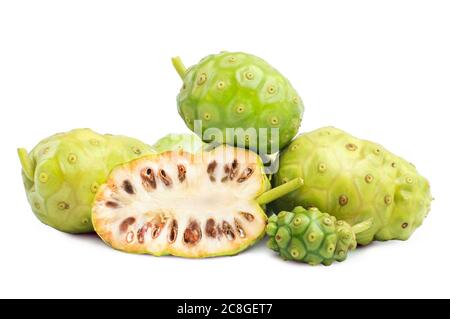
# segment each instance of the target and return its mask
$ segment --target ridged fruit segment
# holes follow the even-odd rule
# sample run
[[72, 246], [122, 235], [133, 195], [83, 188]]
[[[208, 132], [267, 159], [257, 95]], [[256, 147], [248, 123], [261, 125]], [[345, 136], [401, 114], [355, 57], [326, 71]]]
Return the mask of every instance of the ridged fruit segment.
[[103, 135], [96, 133], [89, 129], [76, 129], [68, 132], [56, 134], [43, 140], [29, 153], [23, 148], [18, 150], [19, 156], [22, 166], [22, 172], [27, 198], [35, 215], [44, 223], [61, 231], [73, 233], [93, 232], [93, 226], [91, 220], [91, 205], [99, 186], [106, 181], [108, 175], [113, 167], [139, 157], [154, 153], [151, 147], [136, 139], [123, 136]]
[[[261, 153], [273, 153], [287, 145], [296, 134], [301, 123], [304, 109], [301, 99], [288, 80], [279, 72], [262, 59], [250, 54], [239, 52], [223, 52], [218, 54], [206, 56], [198, 64], [186, 69], [179, 58], [174, 58], [173, 63], [183, 80], [183, 85], [177, 99], [178, 111], [188, 127], [194, 131], [194, 121], [202, 120], [202, 137], [207, 142], [211, 141], [210, 137], [203, 134], [207, 129], [216, 128], [220, 130], [224, 139], [227, 135], [226, 128], [237, 128], [245, 130], [233, 138], [227, 140], [228, 144], [254, 149]], [[248, 133], [251, 128], [256, 129], [255, 134]], [[267, 134], [261, 130], [267, 130]]]
[[335, 261], [344, 261], [347, 257], [348, 251], [355, 249], [357, 245], [355, 233], [363, 231], [371, 226], [372, 220], [368, 220], [360, 224], [353, 229], [349, 224], [343, 221], [338, 221], [334, 216], [321, 212], [316, 208], [310, 208], [307, 210], [301, 206], [294, 208], [292, 212], [283, 211], [276, 215], [272, 215], [266, 228], [266, 232], [269, 237], [267, 246], [273, 250], [278, 252], [283, 259], [303, 262], [313, 265], [321, 264], [330, 265]]
[[261, 159], [254, 153], [249, 151], [228, 146], [221, 146], [211, 151], [193, 154], [176, 151], [147, 156], [120, 166], [113, 170], [108, 180], [100, 189], [96, 197], [93, 208], [93, 224], [98, 235], [109, 245], [118, 250], [135, 253], [145, 253], [155, 255], [172, 255], [195, 258], [237, 254], [255, 243], [263, 237], [267, 218], [261, 206], [299, 187], [301, 183], [297, 180], [270, 191], [270, 184], [264, 174]]
[[272, 179], [274, 185], [280, 185], [294, 178], [303, 178], [304, 184], [301, 188], [274, 202], [273, 207], [276, 211], [291, 210], [296, 206], [315, 207], [353, 225], [373, 217], [372, 227], [356, 236], [359, 244], [367, 244], [374, 240], [408, 239], [416, 228], [420, 226], [430, 210], [431, 198], [429, 182], [417, 172], [416, 168], [410, 163], [388, 151], [378, 144], [356, 138], [341, 130], [331, 127], [326, 127], [299, 136], [281, 153], [279, 161], [279, 170]]

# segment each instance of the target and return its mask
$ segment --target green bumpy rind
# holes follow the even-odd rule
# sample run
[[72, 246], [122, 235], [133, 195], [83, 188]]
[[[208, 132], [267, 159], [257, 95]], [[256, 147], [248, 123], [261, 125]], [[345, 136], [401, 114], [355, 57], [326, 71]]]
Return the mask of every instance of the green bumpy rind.
[[27, 197], [33, 211], [40, 221], [61, 231], [72, 233], [93, 232], [93, 227], [91, 220], [91, 205], [99, 186], [105, 182], [112, 168], [118, 165], [148, 154], [156, 153], [151, 147], [136, 139], [123, 136], [103, 135], [96, 133], [89, 129], [77, 129], [64, 133], [59, 133], [41, 141], [29, 154], [23, 149], [19, 149], [19, 156], [23, 167], [22, 175]]
[[328, 214], [320, 212], [317, 208], [311, 208], [307, 210], [301, 206], [294, 208], [292, 212], [284, 211], [270, 217], [266, 229], [266, 234], [270, 237], [266, 245], [273, 250], [278, 252], [283, 259], [303, 262], [313, 265], [323, 264], [330, 265], [335, 261], [344, 261], [347, 257], [348, 251], [355, 249], [357, 245], [355, 234], [349, 224], [343, 221], [337, 221], [335, 217]]
[[194, 154], [203, 149], [207, 144], [202, 141], [197, 135], [193, 134], [168, 134], [162, 138], [157, 141], [153, 146], [156, 151], [160, 153], [168, 151], [182, 151]]
[[[188, 127], [194, 131], [194, 120], [202, 120], [202, 137], [205, 141], [209, 142], [208, 137], [203, 136], [204, 131], [210, 128], [220, 129], [225, 139], [227, 128], [256, 129], [267, 129], [267, 134], [248, 135], [242, 134], [229, 144], [253, 149], [257, 148], [258, 153], [273, 153], [287, 145], [296, 134], [301, 123], [304, 107], [301, 99], [288, 80], [279, 72], [262, 59], [252, 55], [240, 52], [224, 52], [214, 55], [209, 55], [186, 71], [181, 67], [177, 68], [183, 79], [183, 86], [177, 98], [178, 111]], [[270, 133], [272, 128], [278, 129], [278, 139]]]
[[382, 241], [395, 239], [406, 240], [423, 221], [429, 212], [432, 199], [428, 180], [420, 175], [412, 164], [393, 154], [377, 144], [356, 138], [341, 130], [331, 127], [326, 127], [297, 137], [280, 155], [279, 170], [272, 179], [275, 186], [298, 177], [304, 179], [304, 185], [299, 189], [276, 201], [273, 208], [277, 210], [290, 210], [297, 206], [309, 207], [313, 206], [353, 225], [373, 217], [372, 227], [356, 236], [358, 243], [364, 245], [374, 240]]

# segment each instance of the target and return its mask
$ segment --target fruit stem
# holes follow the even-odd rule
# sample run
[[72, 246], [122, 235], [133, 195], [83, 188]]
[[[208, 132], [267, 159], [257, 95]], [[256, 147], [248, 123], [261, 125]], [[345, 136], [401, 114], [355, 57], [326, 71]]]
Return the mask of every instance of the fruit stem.
[[18, 154], [22, 167], [24, 174], [30, 181], [33, 181], [34, 174], [33, 172], [34, 170], [33, 166], [34, 166], [25, 148], [18, 148]]
[[186, 72], [186, 68], [183, 63], [180, 57], [177, 56], [172, 58], [172, 63], [175, 69], [179, 75], [183, 80], [184, 77]]
[[292, 180], [279, 186], [268, 191], [259, 196], [256, 200], [259, 205], [263, 205], [271, 202], [297, 189], [302, 186], [304, 182], [301, 178], [296, 178]]
[[356, 235], [357, 234], [363, 232], [369, 229], [373, 224], [373, 218], [370, 218], [360, 223], [356, 224], [353, 227], [352, 225], [352, 229]]

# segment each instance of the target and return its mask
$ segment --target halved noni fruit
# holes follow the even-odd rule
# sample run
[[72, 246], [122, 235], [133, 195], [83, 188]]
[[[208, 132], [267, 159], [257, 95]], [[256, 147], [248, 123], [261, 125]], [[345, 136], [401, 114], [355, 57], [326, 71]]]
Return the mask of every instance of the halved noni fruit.
[[194, 154], [179, 152], [167, 152], [160, 154], [147, 156], [117, 167], [97, 193], [93, 208], [92, 219], [95, 230], [102, 239], [113, 248], [134, 253], [146, 253], [154, 255], [172, 255], [195, 258], [237, 254], [255, 243], [264, 236], [267, 218], [262, 206], [300, 187], [302, 182], [299, 178], [270, 190], [270, 185], [263, 171], [263, 165], [258, 155], [250, 151], [229, 146], [221, 146], [211, 151]]

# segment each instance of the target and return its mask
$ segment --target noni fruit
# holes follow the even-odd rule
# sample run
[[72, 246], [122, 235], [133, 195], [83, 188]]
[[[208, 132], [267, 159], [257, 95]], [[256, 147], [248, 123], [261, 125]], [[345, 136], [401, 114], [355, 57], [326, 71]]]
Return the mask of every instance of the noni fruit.
[[268, 247], [278, 252], [283, 259], [304, 262], [313, 265], [321, 264], [329, 265], [334, 261], [344, 261], [347, 257], [348, 251], [356, 248], [357, 244], [355, 234], [366, 230], [372, 225], [372, 218], [366, 221], [352, 227], [346, 222], [339, 220], [337, 221], [335, 217], [320, 211], [314, 207], [308, 209], [298, 206], [292, 212], [282, 211], [277, 215], [273, 215], [269, 218], [266, 232], [269, 237], [267, 244]]
[[184, 152], [168, 152], [144, 157], [119, 166], [113, 170], [106, 183], [100, 187], [94, 202], [92, 217], [95, 230], [106, 243], [116, 249], [133, 253], [145, 253], [158, 256], [167, 254], [192, 258], [197, 258], [237, 254], [255, 243], [264, 236], [267, 218], [262, 206], [300, 186], [300, 179], [295, 179], [277, 188], [270, 189], [270, 184], [263, 172], [262, 162], [257, 154], [246, 150], [229, 146], [219, 146], [213, 150], [192, 154]]
[[168, 151], [183, 151], [191, 153], [195, 153], [199, 151], [208, 145], [202, 141], [197, 135], [193, 134], [168, 134], [162, 138], [157, 141], [153, 146], [156, 151], [161, 153]]
[[[218, 54], [206, 56], [198, 64], [186, 69], [178, 57], [173, 59], [173, 64], [184, 82], [177, 99], [178, 111], [188, 127], [208, 142], [213, 141], [251, 148], [261, 154], [266, 153], [274, 153], [285, 146], [296, 134], [301, 123], [304, 109], [302, 101], [296, 91], [285, 77], [261, 58], [243, 52], [223, 52]], [[201, 128], [194, 128], [194, 120], [201, 124]]]
[[26, 150], [22, 148], [18, 150], [22, 168], [22, 175], [27, 197], [33, 211], [40, 221], [61, 231], [73, 233], [93, 232], [93, 226], [91, 220], [91, 205], [99, 186], [104, 183], [112, 168], [117, 165], [154, 152], [151, 147], [138, 140], [124, 136], [104, 135], [96, 133], [89, 129], [76, 129], [68, 132], [57, 134], [43, 140], [28, 154]]
[[369, 229], [357, 235], [358, 244], [367, 244], [374, 240], [384, 241], [394, 239], [406, 240], [423, 221], [430, 209], [431, 198], [429, 182], [417, 172], [416, 168], [410, 163], [388, 151], [378, 144], [356, 138], [341, 130], [331, 127], [325, 127], [298, 137], [281, 153], [279, 161], [279, 170], [274, 176], [273, 181], [274, 185], [280, 185], [294, 178], [302, 178], [305, 184], [299, 189], [276, 201], [274, 205], [276, 210], [292, 210], [295, 206], [315, 207], [353, 225], [373, 217], [373, 224]]

